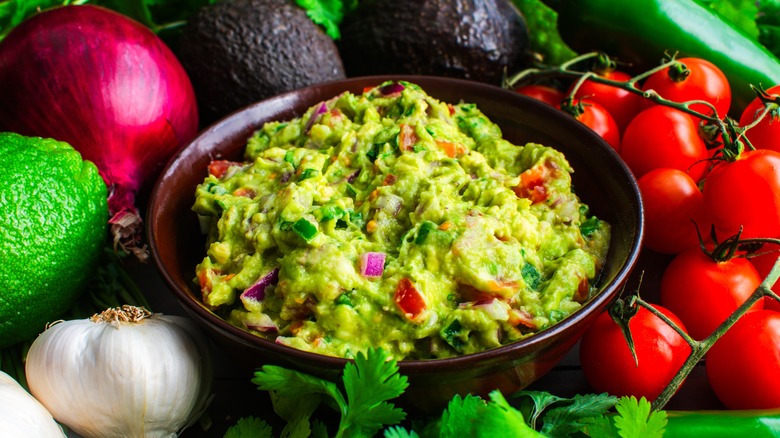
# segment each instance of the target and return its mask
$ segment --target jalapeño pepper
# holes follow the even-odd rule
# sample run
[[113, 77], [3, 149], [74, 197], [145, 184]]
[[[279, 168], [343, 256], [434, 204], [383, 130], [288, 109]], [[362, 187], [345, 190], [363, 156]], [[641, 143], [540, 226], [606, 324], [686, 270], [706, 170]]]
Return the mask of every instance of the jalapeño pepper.
[[780, 436], [780, 410], [735, 410], [713, 411], [667, 411], [668, 422], [665, 429], [664, 438], [694, 438], [698, 437], [715, 438], [730, 438], [740, 436], [755, 438], [771, 438]]
[[708, 60], [720, 68], [728, 78], [732, 89], [732, 113], [737, 115], [756, 96], [749, 85], [769, 87], [780, 83], [780, 60], [759, 43], [716, 12], [693, 0], [542, 0], [558, 13], [558, 30], [564, 41], [577, 52], [602, 51], [629, 63], [643, 71], [658, 65], [666, 52], [683, 57], [698, 57]]

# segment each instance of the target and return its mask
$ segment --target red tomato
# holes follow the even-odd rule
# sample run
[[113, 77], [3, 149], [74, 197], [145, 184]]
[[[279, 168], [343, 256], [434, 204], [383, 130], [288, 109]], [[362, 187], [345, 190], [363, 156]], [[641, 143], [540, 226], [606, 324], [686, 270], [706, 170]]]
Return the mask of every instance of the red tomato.
[[[630, 120], [644, 108], [644, 100], [641, 96], [620, 88], [587, 80], [580, 87], [575, 94], [575, 99], [585, 99], [600, 104], [614, 117], [620, 133], [624, 132]], [[630, 75], [621, 71], [604, 72], [600, 76], [610, 80], [626, 82], [631, 79]]]
[[743, 152], [737, 160], [732, 162], [722, 162], [715, 166], [706, 178], [703, 188], [704, 203], [717, 230], [723, 238], [736, 234], [741, 226], [743, 227], [742, 238], [772, 238], [780, 236], [780, 152], [764, 149], [749, 151]]
[[[623, 334], [618, 325], [607, 312], [602, 313], [586, 331], [581, 341], [579, 354], [582, 370], [587, 381], [595, 392], [605, 392], [617, 396], [633, 395], [638, 398], [643, 396], [650, 400], [655, 399], [669, 383], [690, 354], [691, 348], [680, 335], [662, 320], [645, 308], [640, 307], [637, 313], [629, 322], [629, 327], [635, 347], [638, 363], [636, 364]], [[656, 304], [655, 308], [684, 329], [683, 323], [670, 311]]]
[[[745, 135], [754, 147], [761, 149], [771, 149], [780, 152], [780, 118], [777, 117], [773, 118], [770, 113], [765, 116], [758, 124], [745, 132]], [[746, 126], [752, 123], [762, 111], [764, 108], [764, 104], [759, 98], [755, 98], [744, 110], [740, 117], [739, 122], [740, 126]], [[766, 90], [770, 94], [780, 94], [780, 84]]]
[[[764, 254], [749, 259], [756, 269], [761, 278], [765, 278], [769, 273], [780, 256], [780, 248], [778, 245], [770, 244], [766, 244], [760, 251]], [[764, 302], [764, 308], [773, 310], [780, 311], [780, 302], [770, 297], [767, 297]], [[777, 281], [774, 285], [772, 289], [775, 293], [780, 295], [780, 281]]]
[[[701, 100], [711, 103], [716, 109], [719, 117], [723, 118], [727, 115], [731, 102], [731, 90], [727, 78], [719, 68], [710, 62], [699, 58], [681, 58], [677, 60], [684, 64], [690, 72], [688, 76], [680, 80], [674, 80], [670, 73], [675, 66], [655, 73], [648, 77], [643, 86], [644, 91], [653, 89], [663, 98], [677, 102], [684, 102], [694, 100]], [[701, 113], [710, 114], [712, 110], [703, 104], [694, 104], [690, 108]]]
[[710, 156], [704, 142], [698, 133], [698, 127], [691, 117], [681, 111], [665, 106], [654, 106], [640, 112], [629, 124], [623, 136], [621, 144], [621, 156], [638, 179], [646, 173], [657, 168], [674, 168], [688, 173], [694, 181], [698, 181], [704, 172], [707, 164], [703, 161]]
[[666, 168], [661, 168], [650, 171], [637, 180], [643, 200], [645, 217], [645, 246], [655, 251], [668, 254], [676, 254], [687, 248], [698, 247], [699, 243], [697, 229], [705, 239], [710, 233], [710, 222], [706, 216], [704, 205], [703, 196], [696, 183], [688, 174], [678, 169]]
[[597, 103], [586, 100], [581, 101], [583, 112], [575, 118], [590, 128], [605, 140], [611, 146], [618, 152], [620, 152], [620, 131], [614, 119], [611, 115], [604, 107]]
[[[662, 275], [660, 289], [660, 303], [676, 314], [683, 322], [694, 339], [701, 340], [708, 336], [740, 306], [754, 291], [761, 284], [761, 278], [752, 264], [746, 258], [734, 258], [718, 263], [702, 252], [701, 248], [690, 248], [677, 255], [669, 264]], [[763, 301], [759, 301], [750, 309], [755, 310], [763, 309]]]
[[535, 85], [528, 85], [520, 87], [515, 90], [517, 93], [525, 95], [541, 101], [555, 107], [558, 107], [565, 96], [563, 92], [555, 88], [549, 86], [533, 84]]
[[394, 297], [395, 302], [406, 317], [412, 320], [415, 320], [421, 316], [427, 307], [424, 297], [415, 287], [413, 283], [407, 278], [402, 278], [399, 283], [396, 291]]
[[716, 395], [724, 405], [731, 409], [771, 409], [780, 408], [780, 342], [780, 313], [768, 310], [761, 310], [745, 314], [720, 338], [706, 354], [706, 372], [710, 383]]

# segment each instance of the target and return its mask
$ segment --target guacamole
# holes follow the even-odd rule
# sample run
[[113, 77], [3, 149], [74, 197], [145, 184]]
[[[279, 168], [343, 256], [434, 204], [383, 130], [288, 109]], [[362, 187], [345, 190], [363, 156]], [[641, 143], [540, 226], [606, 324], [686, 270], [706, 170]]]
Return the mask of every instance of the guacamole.
[[307, 110], [299, 119], [267, 123], [248, 140], [243, 162], [212, 161], [207, 178], [197, 187], [194, 207], [208, 235], [205, 259], [195, 268], [204, 304], [232, 324], [281, 344], [326, 355], [352, 357], [370, 347], [382, 347], [398, 360], [439, 358], [478, 352], [516, 341], [555, 324], [579, 308], [592, 294], [609, 245], [610, 225], [594, 217], [571, 189], [571, 166], [558, 150], [538, 144], [515, 145], [502, 138], [501, 130], [471, 103], [448, 104], [434, 99], [413, 83], [386, 83], [358, 94], [344, 93]]

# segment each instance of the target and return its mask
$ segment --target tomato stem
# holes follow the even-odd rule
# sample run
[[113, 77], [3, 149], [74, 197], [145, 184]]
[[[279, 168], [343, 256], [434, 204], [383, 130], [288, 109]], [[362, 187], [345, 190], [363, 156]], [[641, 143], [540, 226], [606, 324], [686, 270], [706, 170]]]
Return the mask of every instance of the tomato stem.
[[746, 301], [742, 304], [722, 323], [707, 337], [701, 341], [697, 341], [692, 338], [680, 327], [646, 301], [637, 296], [635, 303], [645, 308], [661, 319], [678, 333], [691, 347], [691, 353], [671, 381], [652, 403], [653, 409], [659, 410], [663, 408], [684, 382], [687, 377], [715, 343], [721, 337], [757, 302], [767, 296], [780, 302], [780, 297], [772, 291], [772, 287], [780, 276], [780, 258], [769, 273]]
[[[687, 70], [686, 66], [675, 59], [675, 55], [667, 55], [661, 64], [635, 76], [624, 82], [603, 77], [599, 75], [597, 70], [584, 71], [578, 68], [586, 62], [595, 60], [596, 65], [602, 65], [605, 54], [600, 52], [589, 52], [575, 57], [559, 66], [547, 66], [525, 69], [505, 79], [504, 87], [512, 89], [538, 78], [549, 77], [559, 77], [577, 80], [569, 92], [569, 98], [573, 98], [581, 86], [587, 81], [615, 87], [638, 95], [655, 103], [673, 108], [698, 118], [705, 124], [713, 125], [721, 135], [723, 144], [720, 155], [714, 159], [733, 161], [737, 159], [744, 148], [744, 143], [747, 142], [749, 149], [754, 149], [743, 133], [758, 124], [762, 119], [778, 109], [767, 105], [756, 119], [749, 125], [742, 127], [737, 126], [733, 120], [727, 117], [721, 118], [716, 109], [711, 103], [700, 100], [677, 102], [666, 99], [653, 90], [643, 90], [637, 84], [657, 72], [665, 70]], [[751, 86], [764, 103], [780, 104], [780, 95], [770, 95], [761, 88]], [[706, 114], [690, 108], [694, 105], [703, 105], [708, 109]]]

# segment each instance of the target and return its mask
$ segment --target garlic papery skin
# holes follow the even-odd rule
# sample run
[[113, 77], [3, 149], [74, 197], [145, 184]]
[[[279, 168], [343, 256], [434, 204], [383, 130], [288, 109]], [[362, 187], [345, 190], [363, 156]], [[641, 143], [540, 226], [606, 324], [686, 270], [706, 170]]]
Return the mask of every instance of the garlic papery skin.
[[107, 310], [89, 319], [63, 321], [53, 324], [37, 337], [29, 349], [26, 361], [26, 374], [31, 393], [48, 409], [56, 420], [85, 438], [142, 437], [173, 437], [197, 420], [210, 402], [213, 377], [212, 354], [207, 339], [193, 322], [183, 317], [150, 313], [144, 309], [131, 306]]
[[65, 438], [66, 436], [61, 427], [57, 424], [52, 416], [46, 408], [20, 385], [17, 381], [7, 374], [0, 370], [0, 437], [7, 438]]

